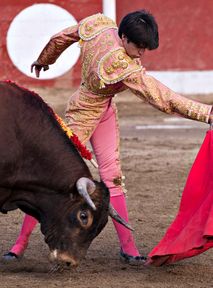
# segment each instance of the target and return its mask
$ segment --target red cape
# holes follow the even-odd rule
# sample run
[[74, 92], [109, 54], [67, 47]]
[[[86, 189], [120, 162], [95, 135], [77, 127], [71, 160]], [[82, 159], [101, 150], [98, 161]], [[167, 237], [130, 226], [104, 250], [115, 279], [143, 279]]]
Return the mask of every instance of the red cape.
[[189, 174], [183, 193], [178, 213], [175, 219], [168, 229], [164, 237], [154, 249], [150, 252], [147, 264], [151, 264], [158, 266], [165, 264], [173, 263], [182, 259], [195, 256], [205, 251], [213, 246], [213, 131], [208, 131], [198, 154]]

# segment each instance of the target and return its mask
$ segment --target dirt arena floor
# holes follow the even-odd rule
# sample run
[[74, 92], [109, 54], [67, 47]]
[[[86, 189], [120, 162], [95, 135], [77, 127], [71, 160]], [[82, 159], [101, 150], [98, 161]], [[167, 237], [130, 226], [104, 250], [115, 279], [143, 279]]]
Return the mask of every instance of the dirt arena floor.
[[[126, 183], [128, 191], [128, 202], [130, 221], [135, 230], [134, 234], [141, 253], [147, 254], [158, 242], [164, 234], [177, 212], [181, 195], [188, 173], [206, 133], [208, 125], [166, 115], [145, 104], [129, 93], [122, 93], [115, 98], [119, 112], [121, 132], [121, 152], [123, 171], [126, 178]], [[62, 273], [49, 274], [48, 250], [38, 227], [34, 231], [26, 253], [20, 262], [6, 265], [0, 260], [0, 288], [25, 287], [44, 287], [53, 288], [57, 287], [90, 288], [137, 288], [141, 287], [148, 288], [185, 288], [189, 287], [198, 288], [213, 287], [213, 249], [201, 255], [172, 265], [159, 268], [131, 267], [120, 263], [118, 255], [119, 251], [118, 241], [110, 219], [107, 227], [91, 245], [86, 258], [76, 270], [65, 269]], [[15, 240], [18, 233], [23, 215], [21, 211], [14, 211], [7, 215], [1, 215], [0, 221], [1, 227], [0, 238], [1, 242], [1, 255], [8, 250]], [[71, 92], [67, 90], [33, 88], [62, 116], [65, 104]], [[213, 95], [194, 97], [208, 103], [213, 103]], [[93, 174], [97, 176], [97, 171], [91, 167]]]

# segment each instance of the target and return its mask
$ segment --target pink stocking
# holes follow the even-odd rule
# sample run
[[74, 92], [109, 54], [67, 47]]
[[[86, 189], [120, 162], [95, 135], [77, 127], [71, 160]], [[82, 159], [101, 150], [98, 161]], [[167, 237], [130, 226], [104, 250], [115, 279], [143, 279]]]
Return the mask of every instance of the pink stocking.
[[[113, 223], [117, 232], [121, 247], [124, 253], [125, 253], [132, 256], [138, 256], [140, 255], [137, 248], [136, 248], [133, 236], [130, 230], [129, 230], [120, 224], [113, 220]], [[122, 195], [112, 196], [110, 197], [110, 201], [112, 205], [122, 218], [128, 222], [128, 215], [125, 197], [123, 193]]]
[[21, 231], [17, 239], [15, 244], [10, 250], [10, 252], [12, 252], [16, 254], [17, 255], [21, 255], [27, 247], [29, 238], [35, 226], [38, 222], [36, 219], [29, 215], [25, 214], [24, 220], [22, 226]]
[[[123, 217], [128, 222], [128, 215], [125, 198], [122, 186], [115, 184], [116, 180], [121, 179], [122, 175], [120, 164], [119, 151], [119, 132], [117, 119], [116, 114], [116, 110], [113, 105], [109, 105], [109, 106], [95, 130], [90, 140], [99, 166], [99, 171], [101, 178], [106, 185], [109, 189], [110, 193], [110, 201], [112, 205], [122, 218]], [[116, 230], [120, 241], [120, 245], [124, 253], [125, 253], [131, 256], [138, 256], [139, 253], [135, 245], [134, 239], [131, 231], [114, 221], [113, 222]]]

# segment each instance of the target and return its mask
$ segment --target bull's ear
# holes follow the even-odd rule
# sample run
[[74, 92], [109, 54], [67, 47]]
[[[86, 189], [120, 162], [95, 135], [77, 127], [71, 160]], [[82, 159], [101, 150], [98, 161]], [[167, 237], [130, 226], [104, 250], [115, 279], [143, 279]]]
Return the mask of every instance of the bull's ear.
[[93, 194], [96, 189], [96, 186], [94, 182], [93, 181], [89, 182], [89, 183], [87, 187], [87, 190], [89, 194], [89, 195]]

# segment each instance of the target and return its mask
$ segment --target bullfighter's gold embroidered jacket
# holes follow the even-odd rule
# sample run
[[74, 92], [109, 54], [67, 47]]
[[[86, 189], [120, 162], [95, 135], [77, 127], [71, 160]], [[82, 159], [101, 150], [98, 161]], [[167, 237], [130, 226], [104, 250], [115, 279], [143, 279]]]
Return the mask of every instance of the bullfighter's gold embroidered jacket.
[[[127, 55], [126, 51], [122, 46], [118, 33], [118, 28], [114, 21], [102, 14], [97, 14], [86, 18], [76, 25], [68, 28], [53, 36], [43, 50], [38, 58], [38, 62], [43, 65], [49, 65], [54, 63], [64, 50], [74, 43], [78, 41], [81, 48], [82, 74], [82, 82], [78, 90], [71, 99], [67, 109], [67, 115], [71, 114], [73, 125], [82, 125], [82, 131], [86, 129], [83, 126], [88, 126], [84, 136], [80, 137], [83, 143], [89, 138], [106, 105], [111, 97], [117, 93], [125, 90], [129, 88], [135, 95], [149, 103], [158, 109], [169, 114], [178, 114], [184, 117], [208, 123], [212, 106], [193, 101], [174, 92], [157, 80], [143, 71], [140, 59], [133, 59]], [[92, 116], [90, 118], [84, 108], [88, 106]], [[80, 111], [80, 114], [76, 114]]]

